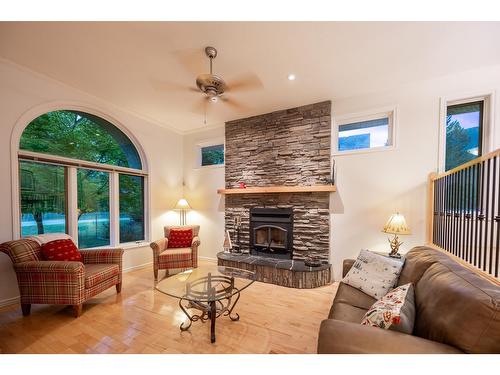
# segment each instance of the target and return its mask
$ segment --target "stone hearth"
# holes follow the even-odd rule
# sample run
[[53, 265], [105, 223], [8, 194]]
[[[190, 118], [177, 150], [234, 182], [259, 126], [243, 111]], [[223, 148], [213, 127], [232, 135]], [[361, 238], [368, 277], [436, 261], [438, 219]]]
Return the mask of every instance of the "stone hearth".
[[288, 260], [257, 256], [246, 254], [235, 254], [220, 252], [217, 255], [219, 265], [249, 270], [255, 272], [258, 281], [275, 284], [286, 287], [301, 288], [314, 288], [331, 283], [331, 275], [330, 264], [327, 262], [317, 267], [309, 267], [305, 265], [304, 261], [298, 260]]

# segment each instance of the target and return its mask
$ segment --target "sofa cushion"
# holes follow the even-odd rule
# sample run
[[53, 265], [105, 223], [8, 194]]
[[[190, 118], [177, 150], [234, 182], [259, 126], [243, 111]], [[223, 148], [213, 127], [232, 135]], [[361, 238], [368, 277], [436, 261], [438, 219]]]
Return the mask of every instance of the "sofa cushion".
[[361, 250], [354, 264], [347, 274], [342, 280], [344, 283], [352, 286], [377, 299], [381, 298], [395, 286], [404, 263], [399, 259], [392, 258], [371, 252], [367, 250]]
[[441, 353], [445, 354], [462, 353], [457, 349], [451, 346], [395, 331], [372, 328], [356, 323], [341, 321], [332, 319], [328, 319], [321, 322], [318, 340], [318, 353], [347, 354], [355, 354], [353, 353], [366, 354], [378, 353], [391, 354], [401, 353], [408, 354], [434, 354]]
[[116, 264], [85, 264], [85, 288], [88, 289], [105, 281], [119, 274], [119, 266]]
[[168, 243], [167, 248], [185, 248], [190, 247], [192, 242], [193, 236], [193, 230], [190, 228], [186, 229], [171, 229], [170, 234], [168, 239]]
[[367, 310], [376, 302], [376, 299], [351, 286], [344, 283], [340, 282], [337, 292], [334, 299], [334, 303], [338, 302], [345, 303]]
[[44, 260], [59, 261], [82, 261], [82, 257], [77, 248], [71, 239], [61, 239], [57, 240], [51, 241], [42, 245], [41, 251]]
[[421, 337], [455, 346], [465, 352], [470, 353], [500, 353], [500, 287], [455, 261], [445, 254], [436, 250], [428, 249], [422, 252], [426, 262], [436, 261], [423, 273], [415, 287], [416, 311], [415, 334]]
[[386, 329], [393, 330], [408, 334], [412, 334], [414, 325], [415, 317], [414, 291], [411, 283], [397, 287], [388, 293], [374, 304], [366, 313], [360, 324]]
[[361, 322], [367, 311], [366, 309], [365, 309], [348, 304], [348, 303], [337, 302], [332, 305], [331, 311], [330, 309], [329, 319], [334, 319], [343, 321], [356, 323], [358, 324]]

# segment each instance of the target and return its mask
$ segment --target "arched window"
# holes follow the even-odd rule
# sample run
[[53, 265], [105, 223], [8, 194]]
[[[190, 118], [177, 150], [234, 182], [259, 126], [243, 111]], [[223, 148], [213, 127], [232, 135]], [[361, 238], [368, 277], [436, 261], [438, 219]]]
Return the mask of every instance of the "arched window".
[[19, 144], [20, 218], [20, 232], [22, 237], [46, 233], [67, 232], [77, 241], [80, 248], [102, 247], [146, 240], [145, 201], [145, 189], [147, 174], [143, 169], [140, 154], [129, 137], [114, 125], [100, 117], [84, 112], [68, 110], [47, 112], [31, 121], [22, 133]]

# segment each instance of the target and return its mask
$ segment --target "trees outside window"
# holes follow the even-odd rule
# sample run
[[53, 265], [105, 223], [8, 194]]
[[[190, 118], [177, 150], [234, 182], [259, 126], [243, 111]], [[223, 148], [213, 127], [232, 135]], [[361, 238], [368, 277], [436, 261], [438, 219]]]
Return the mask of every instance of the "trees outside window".
[[484, 101], [478, 101], [476, 102], [459, 104], [457, 105], [451, 105], [447, 107], [446, 126], [445, 171], [449, 170], [454, 168], [476, 158], [482, 154], [483, 113]]
[[201, 147], [201, 166], [220, 165], [224, 164], [224, 144], [216, 145]]

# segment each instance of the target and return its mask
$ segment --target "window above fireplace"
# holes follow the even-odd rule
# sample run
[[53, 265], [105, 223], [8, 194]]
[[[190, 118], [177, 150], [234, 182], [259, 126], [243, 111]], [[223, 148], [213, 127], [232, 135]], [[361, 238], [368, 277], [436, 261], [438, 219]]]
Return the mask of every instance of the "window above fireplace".
[[395, 144], [395, 108], [391, 108], [344, 116], [339, 117], [335, 119], [334, 131], [335, 135], [332, 148], [337, 155], [385, 150], [394, 148]]
[[196, 163], [195, 168], [218, 167], [223, 167], [225, 160], [225, 147], [223, 139], [212, 139], [197, 144], [195, 149], [196, 155]]

